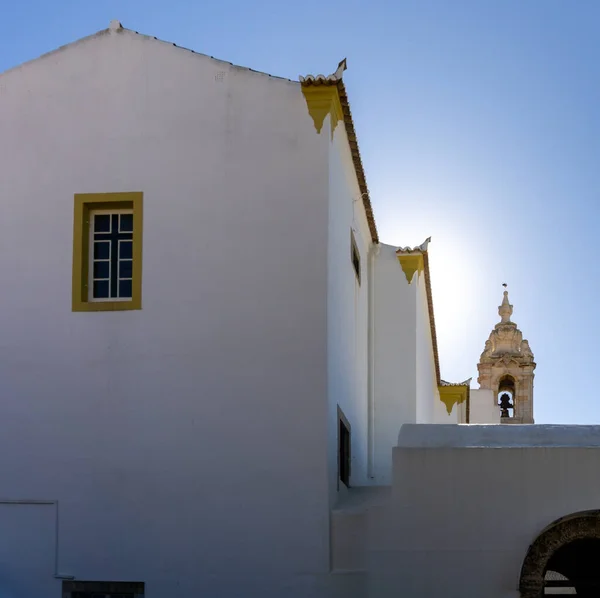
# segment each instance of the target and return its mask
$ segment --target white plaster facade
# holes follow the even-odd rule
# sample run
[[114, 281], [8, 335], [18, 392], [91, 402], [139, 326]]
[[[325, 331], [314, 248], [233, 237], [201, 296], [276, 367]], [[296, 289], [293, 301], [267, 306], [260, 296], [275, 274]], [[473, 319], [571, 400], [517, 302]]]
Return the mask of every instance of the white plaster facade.
[[[14, 596], [59, 597], [61, 581], [53, 578], [55, 571], [82, 580], [144, 580], [148, 597], [263, 595], [305, 595], [329, 569], [329, 491], [327, 480], [327, 335], [329, 139], [315, 131], [298, 83], [275, 79], [124, 30], [114, 28], [0, 75], [0, 173], [3, 216], [0, 220], [0, 271], [12, 284], [2, 292], [0, 362], [3, 408], [0, 468], [3, 499], [58, 501], [60, 514], [57, 546], [54, 505], [0, 505], [5, 550], [1, 589]], [[143, 307], [140, 311], [72, 313], [73, 193], [140, 191], [144, 192]], [[25, 570], [22, 555], [32, 552]]]
[[[0, 75], [0, 205], [0, 271], [12, 285], [2, 294], [0, 317], [0, 375], [4, 412], [0, 445], [0, 471], [5, 501], [0, 501], [0, 595], [60, 597], [62, 580], [143, 581], [148, 598], [195, 596], [297, 596], [361, 598], [379, 590], [378, 573], [388, 571], [387, 553], [410, 552], [409, 533], [394, 545], [378, 513], [388, 513], [396, 525], [405, 526], [413, 508], [433, 509], [435, 493], [426, 498], [425, 486], [440, 473], [436, 458], [421, 446], [395, 448], [402, 425], [500, 421], [493, 391], [462, 389], [461, 400], [442, 402], [426, 244], [413, 249], [392, 247], [375, 240], [346, 111], [337, 123], [331, 108], [319, 133], [303, 85], [230, 65], [112, 25], [110, 29]], [[143, 302], [141, 311], [79, 312], [71, 311], [74, 193], [141, 191], [144, 199]], [[339, 413], [351, 427], [350, 490], [339, 478]], [[432, 459], [432, 472], [418, 473], [414, 460]], [[352, 241], [361, 259], [357, 276], [351, 258]], [[398, 496], [408, 498], [403, 512], [398, 511]]]
[[391, 449], [395, 446], [399, 428], [405, 423], [432, 423], [441, 412], [446, 413], [445, 407], [439, 400], [424, 274], [416, 274], [409, 285], [399, 266], [396, 247], [380, 244], [374, 270], [375, 288], [374, 308], [375, 316], [375, 359], [375, 458], [376, 468], [374, 478], [376, 485], [386, 485], [391, 483], [392, 457]]
[[[338, 405], [351, 425], [352, 451], [351, 484], [356, 485], [366, 485], [369, 479], [368, 449], [369, 437], [367, 413], [369, 409], [369, 350], [368, 341], [370, 265], [373, 246], [350, 153], [346, 131], [339, 124], [335, 129], [333, 141], [329, 146], [329, 194], [327, 270], [328, 408], [328, 441], [329, 485], [331, 504], [335, 503], [338, 476], [337, 445]], [[350, 245], [352, 236], [359, 251], [361, 264], [360, 282], [355, 274], [350, 257]]]
[[[422, 274], [409, 286], [392, 248], [373, 244], [345, 129], [338, 124], [333, 137], [317, 133], [299, 84], [242, 69], [116, 26], [0, 75], [0, 175], [4, 216], [0, 221], [0, 268], [12, 289], [2, 294], [0, 369], [4, 410], [0, 466], [6, 504], [0, 505], [5, 549], [3, 591], [26, 596], [60, 596], [61, 578], [144, 581], [150, 598], [196, 595], [318, 595], [360, 587], [346, 576], [331, 576], [331, 508], [338, 500], [337, 408], [341, 409], [352, 427], [351, 486], [389, 484], [392, 452], [399, 425], [431, 417], [436, 379], [428, 363], [432, 360]], [[143, 306], [139, 311], [74, 313], [71, 309], [74, 193], [140, 191], [144, 193]], [[358, 283], [350, 258], [351, 234], [361, 256], [361, 279]], [[386, 318], [375, 315], [375, 302], [390, 290]], [[26, 577], [20, 574], [24, 554], [32, 551]]]

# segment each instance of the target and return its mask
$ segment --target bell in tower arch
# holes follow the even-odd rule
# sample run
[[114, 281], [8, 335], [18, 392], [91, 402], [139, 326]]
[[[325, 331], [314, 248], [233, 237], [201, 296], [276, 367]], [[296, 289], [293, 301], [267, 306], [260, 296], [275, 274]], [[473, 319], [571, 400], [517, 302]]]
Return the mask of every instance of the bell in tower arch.
[[514, 398], [516, 395], [516, 387], [514, 378], [508, 375], [504, 375], [500, 380], [498, 386], [498, 390], [499, 404], [501, 412], [501, 418], [509, 418], [514, 416]]
[[501, 416], [502, 418], [506, 418], [511, 417], [510, 410], [514, 410], [514, 406], [508, 393], [503, 393], [500, 398], [500, 402]]

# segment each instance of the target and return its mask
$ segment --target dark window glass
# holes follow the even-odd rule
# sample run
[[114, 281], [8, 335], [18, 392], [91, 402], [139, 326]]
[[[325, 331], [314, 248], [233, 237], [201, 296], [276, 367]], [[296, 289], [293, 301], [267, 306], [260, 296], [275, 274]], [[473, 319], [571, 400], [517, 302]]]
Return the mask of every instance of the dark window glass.
[[109, 281], [94, 281], [93, 286], [93, 297], [100, 299], [109, 298]]
[[353, 240], [352, 245], [352, 263], [357, 277], [359, 282], [360, 282], [360, 256], [357, 248]]
[[94, 218], [94, 232], [101, 233], [109, 233], [111, 229], [111, 222], [110, 215], [106, 214], [97, 214]]
[[107, 261], [95, 261], [94, 264], [94, 268], [93, 275], [94, 279], [108, 279], [110, 274], [110, 263]]
[[132, 299], [132, 283], [133, 215], [129, 214], [114, 213], [107, 215], [103, 214], [95, 215], [94, 219], [92, 272], [92, 298], [99, 299]]
[[120, 225], [119, 232], [133, 232], [133, 214], [121, 214], [120, 217]]
[[339, 445], [338, 449], [339, 457], [339, 475], [340, 479], [345, 485], [349, 487], [350, 471], [350, 431], [343, 421], [340, 418], [339, 423], [339, 432], [338, 441]]
[[107, 241], [94, 242], [94, 259], [109, 259], [110, 255], [110, 243], [111, 242]]
[[132, 281], [130, 280], [122, 280], [120, 281], [119, 282], [119, 297], [131, 297], [132, 295]]
[[132, 278], [132, 260], [124, 260], [120, 261], [119, 268], [120, 269], [119, 276], [121, 278], [127, 279], [128, 278]]
[[134, 598], [137, 596], [141, 598], [144, 596], [144, 582], [100, 582], [64, 581], [62, 585], [62, 595], [74, 598]]
[[121, 241], [119, 245], [119, 259], [132, 259], [132, 241]]

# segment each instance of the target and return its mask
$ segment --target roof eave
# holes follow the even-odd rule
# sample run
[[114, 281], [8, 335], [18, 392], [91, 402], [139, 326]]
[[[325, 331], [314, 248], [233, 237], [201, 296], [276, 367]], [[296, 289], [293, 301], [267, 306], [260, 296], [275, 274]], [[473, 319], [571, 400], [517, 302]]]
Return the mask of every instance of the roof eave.
[[351, 112], [345, 86], [342, 80], [338, 80], [337, 86], [344, 117], [344, 123], [350, 149], [363, 204], [373, 244], [379, 244], [379, 239], [365, 174]]
[[372, 241], [375, 245], [379, 243], [379, 238], [363, 165], [346, 89], [340, 74], [345, 68], [345, 59], [338, 68], [338, 73], [329, 76], [319, 75], [308, 75], [299, 79], [302, 87], [308, 88], [318, 86], [336, 87], [341, 107], [346, 134], [358, 185]]
[[438, 348], [436, 328], [435, 322], [433, 302], [430, 271], [428, 256], [428, 252], [424, 250], [423, 255], [425, 284], [428, 308], [430, 327], [434, 358], [437, 385], [441, 385], [441, 381]]

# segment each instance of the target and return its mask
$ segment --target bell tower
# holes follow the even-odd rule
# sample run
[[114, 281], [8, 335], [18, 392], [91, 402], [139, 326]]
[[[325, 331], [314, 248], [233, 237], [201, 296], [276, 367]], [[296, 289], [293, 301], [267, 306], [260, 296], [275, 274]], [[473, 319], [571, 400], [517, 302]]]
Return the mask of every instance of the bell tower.
[[501, 423], [533, 424], [533, 386], [535, 363], [528, 341], [523, 339], [522, 333], [511, 319], [513, 307], [509, 302], [508, 291], [504, 290], [502, 303], [497, 310], [502, 320], [496, 324], [485, 344], [478, 366], [480, 389], [492, 389], [501, 417]]

